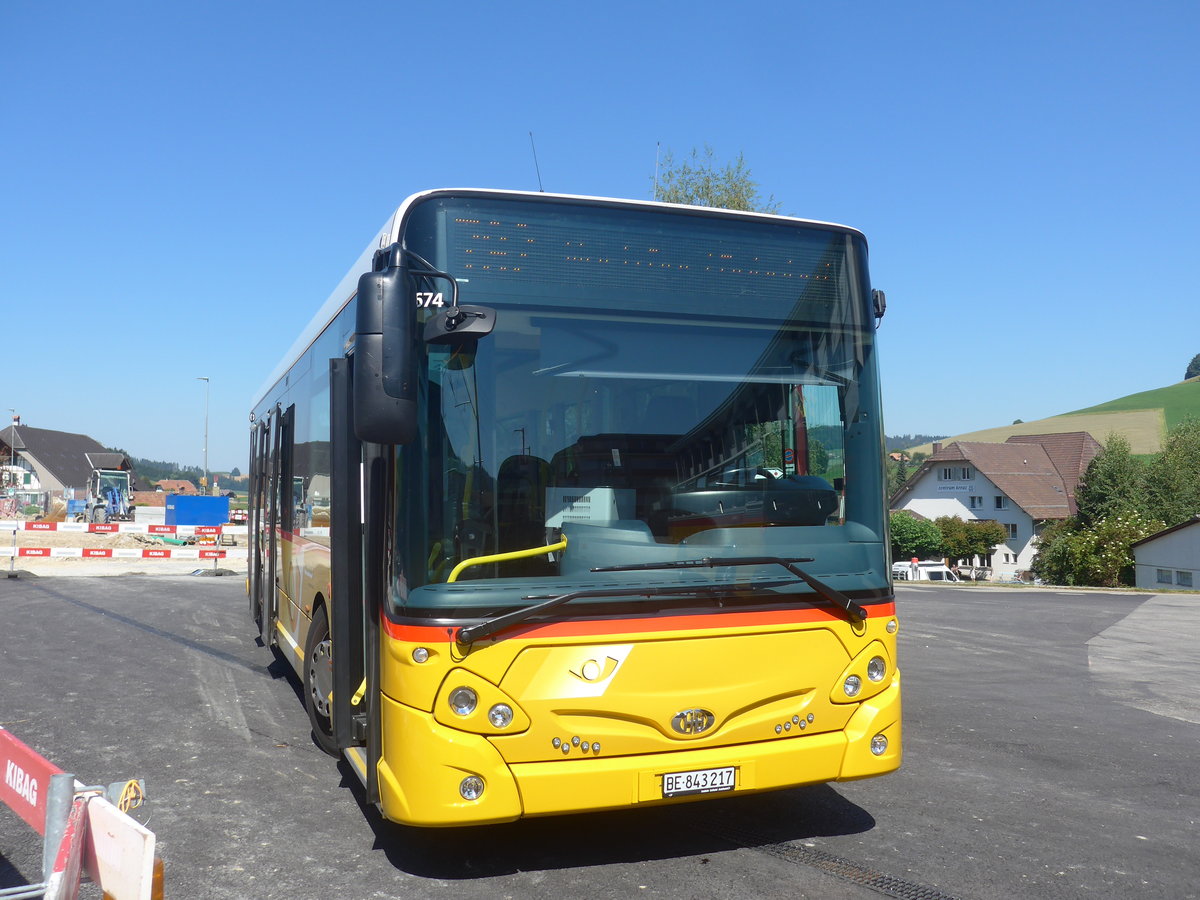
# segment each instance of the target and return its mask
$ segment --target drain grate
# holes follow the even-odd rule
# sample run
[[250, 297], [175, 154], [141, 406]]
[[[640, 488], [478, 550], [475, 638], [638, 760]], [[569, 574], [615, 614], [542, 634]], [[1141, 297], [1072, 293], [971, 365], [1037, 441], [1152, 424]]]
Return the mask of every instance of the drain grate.
[[749, 848], [798, 864], [813, 868], [825, 874], [899, 900], [961, 900], [934, 887], [918, 884], [899, 877], [886, 874], [855, 863], [822, 850], [793, 844], [769, 842], [751, 832], [731, 829], [713, 830], [709, 832], [716, 836], [737, 842]]

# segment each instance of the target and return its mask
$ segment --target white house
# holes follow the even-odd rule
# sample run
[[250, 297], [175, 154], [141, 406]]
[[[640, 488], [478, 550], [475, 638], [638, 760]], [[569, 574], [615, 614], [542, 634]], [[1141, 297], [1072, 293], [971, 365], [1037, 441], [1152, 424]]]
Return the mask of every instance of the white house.
[[1029, 569], [1037, 552], [1037, 536], [1047, 522], [1066, 518], [1075, 511], [1074, 492], [1082, 473], [1102, 447], [1087, 432], [1014, 436], [1005, 443], [954, 442], [944, 447], [935, 444], [934, 452], [891, 498], [891, 510], [906, 510], [930, 520], [949, 515], [964, 520], [993, 520], [1004, 526], [1008, 534], [1006, 542], [978, 564], [992, 569], [993, 577], [1012, 576]]
[[1136, 542], [1132, 545], [1135, 561], [1135, 583], [1137, 587], [1153, 590], [1174, 589], [1192, 589], [1200, 585], [1200, 515]]

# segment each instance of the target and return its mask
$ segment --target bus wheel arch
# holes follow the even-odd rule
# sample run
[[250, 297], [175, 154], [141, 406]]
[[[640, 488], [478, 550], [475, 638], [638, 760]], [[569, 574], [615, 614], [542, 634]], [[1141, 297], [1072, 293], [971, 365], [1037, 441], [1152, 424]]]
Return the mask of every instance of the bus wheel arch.
[[332, 685], [332, 654], [328, 616], [324, 602], [314, 603], [312, 619], [306, 642], [303, 673], [305, 703], [315, 742], [325, 752], [334, 756], [340, 756], [333, 733], [331, 713]]

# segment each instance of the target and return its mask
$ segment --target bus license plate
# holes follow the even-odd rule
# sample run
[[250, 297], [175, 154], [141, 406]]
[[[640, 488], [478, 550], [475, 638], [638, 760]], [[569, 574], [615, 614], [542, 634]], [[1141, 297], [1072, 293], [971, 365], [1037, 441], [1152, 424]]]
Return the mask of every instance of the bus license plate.
[[734, 790], [736, 781], [736, 766], [723, 767], [667, 774], [662, 775], [662, 797], [666, 798]]

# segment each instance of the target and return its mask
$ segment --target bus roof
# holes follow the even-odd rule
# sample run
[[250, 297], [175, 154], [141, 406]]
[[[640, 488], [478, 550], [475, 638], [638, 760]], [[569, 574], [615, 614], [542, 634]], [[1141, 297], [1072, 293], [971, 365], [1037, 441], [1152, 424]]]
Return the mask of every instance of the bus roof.
[[307, 326], [273, 370], [253, 398], [251, 408], [255, 409], [296, 361], [300, 358], [351, 299], [356, 291], [359, 277], [371, 269], [375, 251], [398, 241], [400, 227], [411, 207], [422, 201], [435, 196], [490, 197], [502, 198], [509, 197], [550, 201], [563, 201], [608, 206], [656, 208], [735, 219], [786, 222], [844, 231], [855, 234], [865, 239], [861, 232], [851, 227], [834, 223], [773, 214], [741, 211], [649, 201], [539, 192], [473, 188], [453, 189], [442, 188], [423, 191], [408, 196], [387, 220], [331, 293]]

